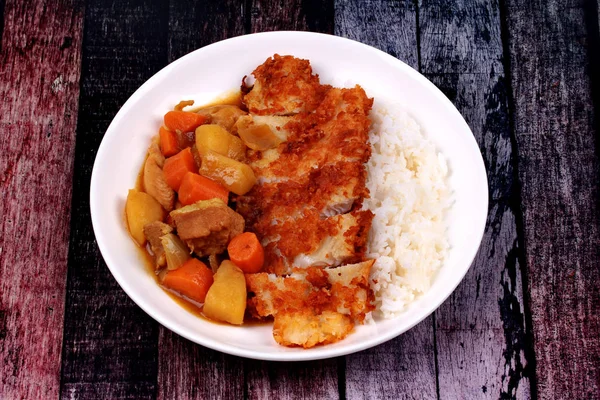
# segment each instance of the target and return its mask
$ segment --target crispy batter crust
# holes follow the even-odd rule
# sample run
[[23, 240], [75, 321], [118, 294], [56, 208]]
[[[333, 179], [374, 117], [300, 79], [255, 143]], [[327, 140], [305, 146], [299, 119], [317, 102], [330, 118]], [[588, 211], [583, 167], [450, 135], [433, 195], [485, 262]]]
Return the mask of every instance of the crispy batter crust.
[[370, 260], [359, 263], [330, 269], [314, 267], [302, 269], [296, 269], [288, 278], [266, 273], [246, 274], [247, 291], [253, 295], [249, 298], [247, 309], [254, 317], [261, 318], [277, 315], [281, 313], [295, 314], [309, 308], [316, 316], [326, 311], [338, 312], [349, 316], [354, 322], [363, 322], [366, 314], [374, 309], [372, 302], [372, 293], [369, 287], [368, 279], [374, 260]]
[[[324, 217], [360, 208], [369, 191], [365, 188], [366, 174], [364, 163], [370, 158], [370, 145], [368, 141], [369, 120], [368, 115], [373, 103], [362, 89], [358, 86], [350, 89], [329, 88], [314, 112], [297, 114], [284, 126], [289, 136], [278, 148], [265, 152], [249, 151], [248, 156], [256, 175], [263, 183], [254, 187], [248, 194], [237, 198], [237, 211], [246, 218], [247, 227], [261, 237], [266, 251], [266, 271], [284, 274], [289, 272], [295, 257], [300, 254], [309, 254], [318, 249], [325, 238], [339, 233], [339, 227], [336, 221]], [[370, 228], [371, 214], [366, 214], [360, 221], [365, 224], [362, 229], [354, 229], [346, 236], [349, 243], [359, 240], [355, 235]], [[360, 260], [364, 253], [359, 251], [354, 261]]]
[[289, 115], [301, 112], [310, 112], [316, 108], [327, 86], [320, 85], [318, 75], [313, 75], [309, 61], [295, 58], [291, 56], [280, 56], [276, 54], [254, 70], [253, 74], [256, 80], [251, 90], [247, 91], [243, 82], [242, 89], [243, 95], [242, 100], [251, 113], [259, 115]]
[[320, 344], [331, 343], [342, 339], [352, 331], [355, 323], [362, 323], [367, 313], [373, 310], [372, 300], [373, 294], [369, 287], [368, 278], [374, 260], [327, 270], [315, 267], [295, 270], [293, 274], [285, 278], [263, 273], [246, 275], [247, 289], [251, 296], [248, 301], [247, 310], [256, 318], [274, 317], [273, 336], [278, 343], [288, 346], [300, 346], [307, 348]]
[[[273, 337], [281, 345], [309, 347], [341, 340], [353, 330], [355, 323], [363, 323], [366, 314], [373, 309], [373, 294], [367, 281], [374, 260], [365, 261], [367, 238], [373, 217], [370, 211], [360, 210], [364, 198], [368, 197], [365, 165], [371, 154], [368, 136], [370, 121], [368, 116], [373, 102], [361, 87], [340, 89], [320, 84], [317, 74], [313, 76], [309, 61], [276, 55], [254, 70], [255, 85], [244, 91], [243, 100], [250, 112], [247, 120], [270, 125], [276, 124], [282, 142], [262, 151], [248, 149], [247, 158], [260, 182], [247, 195], [234, 197], [237, 212], [244, 216], [247, 229], [256, 233], [265, 248], [264, 273], [246, 275], [249, 296], [246, 310], [255, 318], [274, 318]], [[325, 268], [349, 263], [357, 263], [334, 268]]]

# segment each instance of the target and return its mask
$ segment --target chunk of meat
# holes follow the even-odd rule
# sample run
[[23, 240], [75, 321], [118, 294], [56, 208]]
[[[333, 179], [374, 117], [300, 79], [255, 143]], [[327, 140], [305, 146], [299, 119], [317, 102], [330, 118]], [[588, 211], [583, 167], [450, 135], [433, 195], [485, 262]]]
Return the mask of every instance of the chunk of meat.
[[231, 239], [235, 236], [243, 232], [245, 223], [243, 217], [231, 209], [220, 199], [215, 198], [210, 200], [204, 200], [181, 208], [173, 211], [170, 214], [177, 229], [178, 235], [188, 246], [191, 250], [199, 256], [207, 256], [213, 254], [222, 253]]
[[144, 164], [143, 179], [144, 190], [156, 200], [158, 201], [165, 210], [170, 211], [173, 209], [175, 201], [175, 192], [166, 182], [162, 167], [163, 167], [165, 159], [160, 150], [157, 143], [152, 143], [148, 151], [148, 156]]
[[144, 234], [150, 245], [151, 250], [154, 256], [155, 262], [155, 269], [158, 269], [162, 267], [166, 266], [166, 259], [164, 249], [160, 238], [165, 235], [174, 231], [171, 226], [160, 221], [156, 221], [145, 225], [143, 229]]
[[369, 287], [368, 279], [374, 260], [369, 260], [364, 262], [328, 269], [313, 267], [295, 270], [289, 277], [283, 277], [266, 273], [250, 274], [246, 275], [247, 291], [252, 294], [248, 301], [248, 311], [257, 318], [274, 317], [274, 335], [279, 344], [308, 347], [339, 340], [350, 332], [354, 323], [362, 323], [367, 313], [373, 310], [373, 294]]
[[303, 268], [314, 266], [337, 266], [344, 263], [361, 261], [366, 252], [367, 236], [370, 228], [373, 215], [370, 211], [358, 211], [352, 213], [344, 214], [331, 217], [338, 225], [338, 229], [336, 233], [323, 238], [315, 250], [305, 253], [301, 253], [295, 256], [292, 262], [292, 266]]
[[209, 118], [207, 123], [213, 124], [217, 124], [231, 132], [239, 117], [246, 115], [247, 113], [236, 106], [232, 105], [219, 105], [199, 109], [197, 113]]
[[253, 72], [256, 81], [249, 91], [243, 85], [242, 92], [247, 92], [241, 99], [251, 113], [261, 115], [290, 115], [302, 112], [310, 112], [316, 108], [328, 86], [320, 85], [318, 75], [313, 75], [309, 61], [296, 58], [292, 56], [281, 56], [276, 54], [271, 58], [267, 59], [264, 63], [256, 68]]

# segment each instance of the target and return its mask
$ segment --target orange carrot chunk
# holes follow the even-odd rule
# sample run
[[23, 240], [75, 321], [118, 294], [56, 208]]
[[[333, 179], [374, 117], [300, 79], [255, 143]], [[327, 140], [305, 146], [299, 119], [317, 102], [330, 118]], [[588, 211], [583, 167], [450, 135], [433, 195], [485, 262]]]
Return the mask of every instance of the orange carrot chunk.
[[227, 248], [230, 260], [245, 273], [255, 273], [260, 271], [264, 263], [264, 250], [257, 237], [253, 232], [245, 232], [234, 237], [230, 242]]
[[170, 111], [165, 114], [164, 119], [164, 125], [170, 130], [174, 132], [179, 131], [184, 133], [193, 131], [207, 120], [207, 117], [192, 112], [178, 111]]
[[168, 271], [165, 276], [162, 283], [167, 288], [177, 292], [186, 297], [196, 302], [203, 303], [209, 289], [213, 282], [213, 273], [206, 265], [197, 259], [193, 258], [183, 264], [177, 269]]
[[170, 157], [178, 153], [179, 151], [178, 143], [177, 138], [175, 133], [170, 131], [162, 125], [159, 130], [160, 143], [160, 147], [161, 151], [165, 157]]
[[221, 198], [226, 204], [228, 201], [229, 191], [218, 183], [208, 178], [191, 172], [187, 172], [184, 177], [179, 188], [179, 200], [184, 206], [192, 204], [202, 200], [208, 200], [214, 198]]
[[175, 191], [179, 191], [183, 179], [188, 172], [197, 172], [195, 161], [190, 147], [188, 147], [178, 153], [167, 159], [165, 161], [163, 168], [166, 183]]

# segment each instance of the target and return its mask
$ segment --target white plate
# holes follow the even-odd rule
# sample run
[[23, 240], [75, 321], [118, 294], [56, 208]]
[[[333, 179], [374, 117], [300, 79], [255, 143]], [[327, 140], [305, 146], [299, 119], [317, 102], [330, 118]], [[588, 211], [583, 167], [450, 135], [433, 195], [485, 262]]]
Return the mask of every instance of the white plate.
[[[138, 89], [119, 111], [106, 132], [98, 152], [92, 173], [90, 199], [92, 222], [98, 245], [110, 270], [125, 292], [146, 312], [164, 326], [197, 343], [216, 350], [245, 357], [269, 360], [310, 360], [338, 356], [366, 349], [391, 339], [406, 331], [432, 313], [453, 291], [465, 275], [476, 253], [483, 234], [487, 214], [488, 196], [486, 173], [478, 147], [467, 124], [449, 100], [429, 81], [406, 64], [372, 47], [340, 37], [304, 32], [269, 32], [238, 37], [213, 44], [195, 51], [167, 66]], [[126, 231], [123, 210], [128, 189], [133, 187], [151, 137], [157, 133], [164, 114], [182, 99], [195, 99], [199, 105], [240, 87], [242, 77], [275, 53], [289, 54], [310, 60], [312, 67], [324, 83], [349, 81], [360, 83], [368, 93], [380, 93], [399, 102], [420, 124], [425, 134], [446, 157], [451, 172], [449, 179], [455, 202], [448, 216], [451, 248], [448, 259], [435, 278], [430, 290], [412, 304], [400, 317], [389, 320], [378, 320], [374, 325], [360, 326], [346, 339], [337, 343], [308, 350], [282, 347], [276, 344], [272, 337], [271, 326], [235, 327], [212, 323], [194, 316], [178, 305], [159, 287], [142, 262], [139, 251]]]

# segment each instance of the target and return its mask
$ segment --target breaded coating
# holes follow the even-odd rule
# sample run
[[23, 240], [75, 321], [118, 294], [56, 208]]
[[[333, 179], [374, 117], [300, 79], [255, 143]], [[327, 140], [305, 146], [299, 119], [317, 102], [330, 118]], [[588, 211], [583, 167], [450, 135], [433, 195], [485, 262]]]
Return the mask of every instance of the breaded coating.
[[290, 218], [270, 225], [259, 231], [268, 233], [263, 236], [263, 245], [265, 249], [265, 264], [264, 271], [282, 275], [291, 273], [294, 267], [306, 268], [311, 266], [326, 267], [361, 261], [365, 257], [367, 239], [373, 215], [370, 211], [356, 211], [323, 219], [317, 214], [304, 210], [299, 218]]
[[363, 164], [370, 158], [371, 148], [368, 139], [370, 120], [368, 116], [372, 106], [372, 101], [360, 86], [349, 89], [341, 89], [333, 88], [329, 90], [315, 112], [296, 115], [284, 126], [287, 132], [287, 140], [265, 158], [262, 152], [250, 152], [249, 156], [250, 164], [255, 172], [263, 181], [284, 180], [298, 180], [314, 170], [339, 162], [356, 162]]
[[242, 101], [252, 114], [265, 115], [290, 115], [302, 112], [309, 112], [315, 109], [327, 87], [320, 85], [318, 75], [313, 75], [309, 61], [296, 58], [292, 56], [281, 56], [276, 54], [254, 70], [255, 83], [249, 91], [243, 83], [242, 92], [246, 92], [242, 97]]
[[298, 346], [305, 348], [310, 348], [318, 345], [322, 345], [336, 342], [345, 338], [354, 328], [354, 323], [348, 316], [335, 312], [329, 311], [325, 311], [321, 314], [315, 316], [309, 309], [293, 314], [279, 313], [274, 319], [273, 332], [273, 336], [277, 343], [281, 345], [293, 347]]
[[306, 348], [319, 344], [330, 343], [341, 339], [350, 333], [355, 323], [362, 323], [367, 313], [374, 309], [372, 292], [369, 287], [368, 278], [374, 260], [328, 269], [313, 267], [302, 269], [296, 269], [288, 278], [265, 273], [252, 274], [246, 275], [247, 289], [251, 296], [248, 301], [248, 311], [257, 318], [274, 316], [274, 336], [279, 344], [302, 346]]
[[[246, 218], [247, 226], [261, 238], [266, 252], [266, 271], [281, 274], [288, 274], [299, 254], [309, 255], [318, 250], [325, 239], [341, 232], [334, 220], [327, 218], [337, 214], [359, 209], [368, 192], [365, 186], [366, 174], [364, 163], [370, 158], [370, 145], [368, 141], [370, 122], [368, 117], [372, 104], [362, 88], [358, 86], [350, 89], [330, 88], [314, 112], [295, 115], [283, 126], [288, 139], [275, 149], [263, 151], [248, 151], [250, 162], [259, 182], [249, 193], [236, 199], [238, 212]], [[361, 232], [368, 232], [373, 214], [366, 214], [360, 221], [365, 226]], [[332, 265], [347, 261], [342, 258]], [[349, 242], [356, 241], [355, 237], [348, 237]]]
[[339, 341], [349, 334], [356, 323], [363, 323], [366, 314], [373, 309], [373, 293], [367, 280], [374, 260], [365, 261], [366, 246], [373, 215], [369, 210], [361, 210], [363, 200], [370, 195], [365, 185], [367, 176], [364, 164], [369, 160], [372, 151], [368, 141], [370, 124], [369, 115], [373, 102], [361, 87], [341, 89], [319, 84], [318, 76], [312, 74], [309, 61], [275, 55], [254, 71], [257, 83], [242, 97], [250, 112], [236, 123], [240, 137], [245, 136], [251, 141], [246, 156], [257, 178], [257, 184], [243, 196], [233, 196], [237, 211], [245, 218], [247, 229], [257, 234], [265, 250], [263, 273], [246, 275], [248, 293], [247, 311], [255, 318], [274, 318], [273, 336], [281, 345], [309, 347]]
[[280, 312], [294, 313], [309, 307], [315, 314], [319, 314], [326, 310], [338, 312], [351, 317], [354, 322], [362, 322], [366, 314], [373, 310], [372, 299], [372, 293], [369, 288], [368, 278], [374, 259], [362, 262], [333, 268], [324, 269], [316, 267], [302, 268], [295, 269], [292, 274], [286, 277], [266, 273], [248, 274], [246, 278], [248, 292], [255, 295], [248, 300], [248, 311], [254, 316], [260, 318], [276, 315]]

